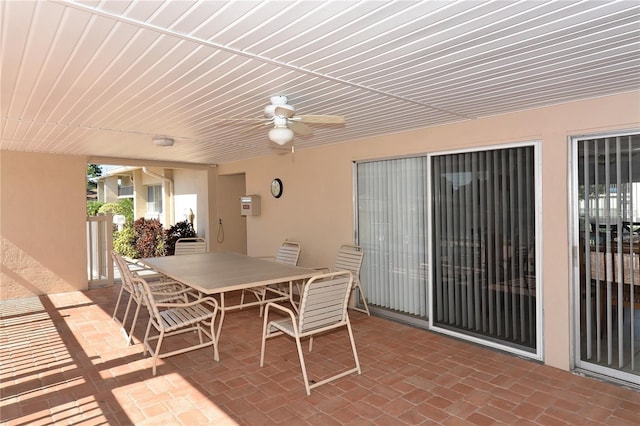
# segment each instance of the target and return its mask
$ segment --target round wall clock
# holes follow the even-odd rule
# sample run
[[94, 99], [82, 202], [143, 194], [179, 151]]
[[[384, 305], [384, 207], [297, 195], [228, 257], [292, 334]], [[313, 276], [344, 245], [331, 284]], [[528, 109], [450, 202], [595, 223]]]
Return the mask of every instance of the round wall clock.
[[279, 198], [282, 196], [283, 190], [283, 186], [282, 181], [278, 178], [274, 178], [271, 184], [271, 193], [275, 198]]

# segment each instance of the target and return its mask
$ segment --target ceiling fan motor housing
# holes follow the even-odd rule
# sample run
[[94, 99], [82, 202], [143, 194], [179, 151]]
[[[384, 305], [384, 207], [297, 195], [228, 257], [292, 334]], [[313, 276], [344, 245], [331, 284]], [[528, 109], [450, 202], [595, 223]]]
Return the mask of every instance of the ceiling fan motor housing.
[[280, 116], [290, 118], [295, 114], [295, 108], [292, 106], [287, 104], [288, 98], [282, 94], [278, 96], [273, 96], [270, 98], [271, 104], [266, 106], [264, 112], [264, 116], [269, 117]]

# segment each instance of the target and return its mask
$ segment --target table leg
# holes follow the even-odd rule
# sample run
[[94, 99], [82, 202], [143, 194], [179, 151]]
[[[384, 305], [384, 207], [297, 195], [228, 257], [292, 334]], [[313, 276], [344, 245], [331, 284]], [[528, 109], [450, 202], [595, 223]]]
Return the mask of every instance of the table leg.
[[218, 351], [219, 339], [226, 310], [225, 305], [225, 300], [224, 293], [220, 293], [220, 305], [219, 303], [220, 317], [219, 322], [215, 337], [216, 341], [216, 344], [214, 358], [217, 361], [219, 361], [219, 353]]

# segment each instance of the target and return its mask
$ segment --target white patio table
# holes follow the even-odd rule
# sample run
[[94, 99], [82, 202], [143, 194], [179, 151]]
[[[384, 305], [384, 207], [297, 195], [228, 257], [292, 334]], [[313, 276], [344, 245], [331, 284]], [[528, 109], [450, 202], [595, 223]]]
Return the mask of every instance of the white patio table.
[[216, 339], [219, 340], [225, 312], [264, 303], [259, 301], [229, 306], [225, 305], [225, 293], [232, 291], [288, 282], [289, 286], [289, 292], [267, 300], [267, 302], [289, 300], [293, 305], [293, 282], [307, 279], [319, 273], [318, 271], [235, 253], [225, 252], [209, 252], [192, 254], [139, 259], [140, 262], [157, 271], [162, 273], [175, 280], [181, 282], [206, 295], [219, 295], [221, 316], [216, 333]]

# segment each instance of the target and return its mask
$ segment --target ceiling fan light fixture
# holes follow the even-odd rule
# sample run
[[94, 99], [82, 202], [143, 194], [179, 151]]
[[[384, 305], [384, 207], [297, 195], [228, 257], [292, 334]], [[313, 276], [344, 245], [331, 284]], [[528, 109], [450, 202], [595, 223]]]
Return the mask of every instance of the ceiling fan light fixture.
[[269, 139], [273, 142], [279, 145], [284, 145], [292, 141], [294, 136], [293, 131], [286, 127], [275, 127], [269, 131]]
[[167, 137], [154, 137], [152, 140], [155, 145], [158, 146], [173, 146], [174, 142], [174, 139]]

